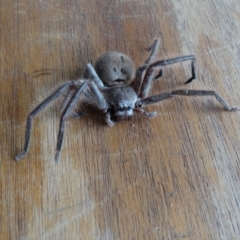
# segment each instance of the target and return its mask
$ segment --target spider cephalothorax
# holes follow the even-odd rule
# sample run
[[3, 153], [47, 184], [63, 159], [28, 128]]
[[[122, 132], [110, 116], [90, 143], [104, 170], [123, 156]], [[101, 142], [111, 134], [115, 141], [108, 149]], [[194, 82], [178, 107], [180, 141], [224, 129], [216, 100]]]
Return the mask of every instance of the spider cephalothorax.
[[135, 105], [137, 101], [138, 97], [136, 93], [132, 87], [127, 85], [123, 85], [125, 86], [119, 86], [107, 88], [103, 90], [103, 94], [105, 97], [105, 99], [108, 104], [107, 112], [105, 116], [106, 120], [109, 125], [113, 125], [115, 123], [113, 122], [118, 122], [124, 120], [130, 120], [134, 114]]
[[[136, 71], [132, 60], [124, 54], [117, 52], [108, 52], [100, 56], [97, 60], [94, 67], [90, 64], [87, 64], [82, 78], [74, 81], [68, 81], [58, 88], [49, 96], [44, 100], [28, 115], [27, 119], [24, 148], [22, 152], [17, 155], [14, 159], [17, 161], [24, 157], [27, 153], [29, 149], [30, 138], [32, 122], [33, 118], [44, 109], [50, 103], [61, 95], [66, 94], [65, 99], [62, 105], [62, 111], [59, 128], [55, 160], [58, 161], [62, 144], [66, 118], [70, 116], [80, 117], [85, 115], [84, 109], [79, 110], [79, 107], [86, 103], [99, 109], [105, 116], [105, 120], [108, 125], [112, 126], [120, 121], [131, 119], [135, 112], [142, 114], [150, 118], [156, 116], [157, 112], [149, 112], [144, 109], [145, 106], [176, 96], [214, 96], [228, 111], [239, 110], [239, 108], [233, 108], [227, 105], [223, 99], [214, 91], [204, 90], [175, 90], [154, 95], [148, 97], [149, 90], [153, 82], [157, 79], [162, 76], [162, 71], [161, 67], [172, 64], [185, 61], [191, 61], [191, 71], [192, 75], [190, 79], [185, 82], [188, 83], [195, 79], [194, 55], [190, 55], [152, 62], [155, 57], [159, 44], [159, 40], [155, 40], [153, 44], [150, 48], [150, 56]], [[160, 69], [159, 73], [155, 73], [154, 69]]]

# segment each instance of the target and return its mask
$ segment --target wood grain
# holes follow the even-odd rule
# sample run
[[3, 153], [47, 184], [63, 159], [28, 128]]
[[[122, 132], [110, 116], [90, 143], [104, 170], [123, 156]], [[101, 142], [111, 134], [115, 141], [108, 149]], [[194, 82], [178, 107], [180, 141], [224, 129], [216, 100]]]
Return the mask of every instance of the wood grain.
[[133, 1], [125, 0], [114, 1], [108, 0], [77, 0], [51, 0], [31, 1], [1, 0], [0, 5], [0, 76], [1, 86], [0, 97], [1, 101], [0, 122], [0, 178], [0, 233], [1, 239], [142, 239], [239, 239], [240, 231], [239, 182], [240, 176], [240, 112], [227, 112], [212, 97], [178, 97], [147, 108], [159, 112], [158, 116], [151, 120], [138, 115], [130, 122], [123, 122], [111, 128], [105, 125], [101, 114], [91, 110], [87, 116], [80, 119], [69, 119], [65, 136], [59, 165], [54, 162], [54, 155], [59, 117], [59, 107], [57, 103], [35, 119], [29, 154], [18, 163], [12, 159], [23, 147], [26, 116], [35, 105], [62, 82], [79, 77], [85, 65], [89, 62], [94, 62], [101, 53], [111, 50], [121, 51], [132, 57], [137, 67], [147, 56], [146, 48], [157, 38], [161, 39], [158, 58], [169, 58], [182, 55], [196, 54], [198, 79], [188, 86], [182, 85], [190, 75], [190, 63], [178, 64], [164, 68], [164, 77], [153, 85], [152, 93], [181, 88], [215, 90], [231, 105], [240, 105], [240, 57], [240, 4], [238, 0], [180, 0], [137, 0]]

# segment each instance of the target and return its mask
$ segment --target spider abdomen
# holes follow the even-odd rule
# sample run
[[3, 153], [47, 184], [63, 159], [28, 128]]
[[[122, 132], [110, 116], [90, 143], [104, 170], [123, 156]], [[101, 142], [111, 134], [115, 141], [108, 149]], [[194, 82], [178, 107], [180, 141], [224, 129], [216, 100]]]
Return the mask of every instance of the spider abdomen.
[[135, 69], [133, 61], [126, 55], [122, 53], [116, 52], [108, 52], [106, 53], [101, 55], [97, 60], [95, 64], [95, 69], [98, 75], [105, 85], [110, 86], [123, 85], [130, 84], [128, 83], [132, 81], [134, 75]]

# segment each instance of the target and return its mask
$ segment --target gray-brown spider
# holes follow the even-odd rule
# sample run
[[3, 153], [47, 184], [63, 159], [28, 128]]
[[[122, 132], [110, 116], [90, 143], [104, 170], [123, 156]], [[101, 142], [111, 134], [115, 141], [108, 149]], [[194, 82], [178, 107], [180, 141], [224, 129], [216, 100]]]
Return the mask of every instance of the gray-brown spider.
[[137, 68], [136, 73], [134, 78], [135, 67], [131, 59], [124, 54], [116, 52], [108, 52], [100, 56], [95, 63], [95, 69], [90, 63], [86, 66], [83, 77], [84, 78], [73, 81], [69, 81], [65, 83], [58, 88], [49, 96], [43, 101], [29, 114], [27, 118], [24, 148], [22, 152], [15, 156], [15, 160], [18, 161], [26, 155], [29, 149], [30, 137], [33, 118], [44, 109], [50, 103], [61, 95], [65, 93], [66, 95], [62, 105], [63, 110], [61, 115], [55, 156], [55, 160], [58, 161], [62, 144], [65, 124], [64, 123], [67, 117], [71, 116], [80, 117], [86, 114], [84, 111], [79, 109], [82, 103], [86, 103], [97, 108], [105, 114], [105, 120], [108, 125], [112, 126], [118, 122], [124, 120], [130, 120], [135, 112], [142, 114], [150, 118], [156, 116], [157, 112], [147, 112], [143, 107], [178, 95], [187, 96], [214, 96], [228, 111], [239, 110], [239, 108], [233, 108], [227, 105], [225, 101], [214, 91], [204, 90], [175, 90], [147, 97], [150, 88], [153, 81], [162, 76], [162, 68], [158, 74], [154, 75], [154, 70], [167, 65], [190, 60], [192, 76], [186, 83], [189, 83], [196, 78], [194, 64], [195, 59], [194, 55], [185, 56], [152, 62], [156, 54], [160, 42], [156, 39], [150, 49], [150, 56], [141, 66]]

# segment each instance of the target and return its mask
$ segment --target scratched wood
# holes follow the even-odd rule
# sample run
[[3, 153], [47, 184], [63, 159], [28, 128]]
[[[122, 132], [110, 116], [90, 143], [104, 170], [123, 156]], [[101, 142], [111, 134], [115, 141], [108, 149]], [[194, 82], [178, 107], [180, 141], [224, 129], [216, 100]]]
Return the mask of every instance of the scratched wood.
[[161, 39], [158, 58], [169, 58], [182, 55], [195, 54], [197, 59], [197, 80], [187, 86], [182, 83], [190, 76], [190, 63], [178, 64], [164, 68], [164, 76], [153, 85], [152, 94], [179, 88], [215, 90], [231, 105], [240, 105], [240, 2], [236, 0], [181, 0], [138, 0], [134, 1], [124, 0], [115, 1], [107, 0], [76, 0], [49, 0], [33, 1], [1, 0], [0, 5], [0, 74], [1, 79], [0, 144], [1, 155], [0, 164], [0, 233], [1, 239], [131, 239], [239, 239], [240, 231], [240, 193], [239, 188], [240, 180], [240, 112], [227, 112], [212, 97], [177, 97], [147, 108], [159, 112], [157, 117], [150, 120], [141, 116], [135, 116], [132, 121], [122, 122], [111, 128], [105, 125], [102, 114], [92, 111], [82, 119], [68, 119], [60, 163], [54, 163], [54, 156], [59, 119], [59, 104], [53, 105], [37, 118], [34, 123], [29, 154], [18, 163], [12, 159], [22, 149], [24, 142], [25, 123], [28, 112], [62, 82], [80, 77], [84, 66], [89, 62], [94, 62], [99, 54], [111, 50], [121, 51], [132, 57], [136, 65], [140, 65], [148, 55], [146, 49], [156, 37]]

